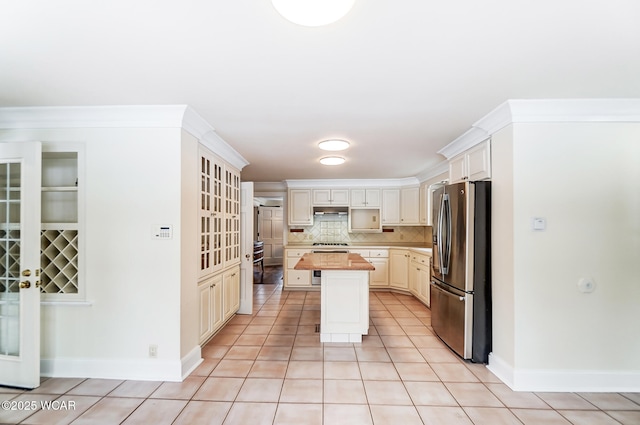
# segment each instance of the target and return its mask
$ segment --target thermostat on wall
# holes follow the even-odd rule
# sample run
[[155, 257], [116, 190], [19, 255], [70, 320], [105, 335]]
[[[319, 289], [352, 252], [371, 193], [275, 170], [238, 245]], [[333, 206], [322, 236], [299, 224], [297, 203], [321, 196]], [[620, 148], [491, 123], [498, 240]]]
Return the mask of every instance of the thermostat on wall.
[[172, 226], [170, 225], [154, 225], [153, 228], [152, 233], [152, 237], [155, 239], [171, 239], [172, 237]]

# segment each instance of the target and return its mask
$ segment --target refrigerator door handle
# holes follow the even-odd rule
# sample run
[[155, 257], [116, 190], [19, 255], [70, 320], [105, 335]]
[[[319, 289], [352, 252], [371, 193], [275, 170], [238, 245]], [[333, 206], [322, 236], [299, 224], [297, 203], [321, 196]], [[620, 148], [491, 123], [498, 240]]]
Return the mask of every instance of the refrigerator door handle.
[[443, 244], [443, 235], [442, 230], [443, 218], [443, 210], [444, 206], [443, 195], [441, 195], [440, 200], [439, 212], [438, 217], [438, 228], [437, 232], [438, 238], [438, 261], [439, 269], [440, 273], [443, 273], [443, 258], [442, 260], [443, 250], [442, 248]]
[[[441, 208], [440, 223], [440, 229], [439, 229], [441, 237], [440, 244], [441, 253], [440, 257], [441, 267], [441, 271], [443, 275], [447, 275], [449, 271], [449, 264], [451, 249], [451, 238], [452, 234], [451, 229], [451, 209], [449, 195], [450, 194], [446, 193], [443, 196]], [[446, 227], [445, 224], [445, 217], [446, 219]]]

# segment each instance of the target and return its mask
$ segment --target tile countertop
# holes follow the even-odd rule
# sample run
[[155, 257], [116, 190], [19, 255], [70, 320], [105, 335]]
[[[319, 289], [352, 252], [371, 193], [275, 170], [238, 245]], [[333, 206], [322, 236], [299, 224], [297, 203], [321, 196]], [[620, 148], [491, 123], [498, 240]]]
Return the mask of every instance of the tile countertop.
[[375, 270], [375, 267], [370, 263], [362, 258], [359, 254], [343, 253], [308, 253], [303, 255], [294, 268], [296, 270], [337, 270], [362, 271]]

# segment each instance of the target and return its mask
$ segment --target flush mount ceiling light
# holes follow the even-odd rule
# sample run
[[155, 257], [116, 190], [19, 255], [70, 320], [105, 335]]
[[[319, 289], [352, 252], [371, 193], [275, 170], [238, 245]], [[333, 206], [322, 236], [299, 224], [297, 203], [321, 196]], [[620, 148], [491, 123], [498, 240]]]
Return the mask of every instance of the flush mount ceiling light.
[[330, 151], [338, 151], [347, 149], [350, 145], [348, 141], [336, 139], [332, 139], [330, 140], [326, 140], [319, 143], [318, 145], [320, 149]]
[[320, 163], [324, 165], [340, 165], [344, 163], [345, 162], [345, 158], [334, 156], [330, 156], [328, 157], [324, 157], [320, 159]]
[[273, 7], [284, 17], [288, 20], [294, 23], [305, 26], [320, 26], [329, 24], [338, 20], [347, 14], [351, 9], [356, 0], [272, 0]]

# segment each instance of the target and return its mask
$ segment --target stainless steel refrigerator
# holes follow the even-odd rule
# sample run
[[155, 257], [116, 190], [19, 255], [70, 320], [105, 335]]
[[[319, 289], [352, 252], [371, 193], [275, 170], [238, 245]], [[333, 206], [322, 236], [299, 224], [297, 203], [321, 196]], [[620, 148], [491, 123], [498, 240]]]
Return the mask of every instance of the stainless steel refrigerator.
[[480, 363], [487, 363], [491, 345], [491, 283], [490, 222], [491, 188], [490, 182], [466, 182], [443, 186], [433, 192], [433, 244], [432, 279], [430, 287], [432, 326], [436, 334], [452, 349], [463, 358]]

